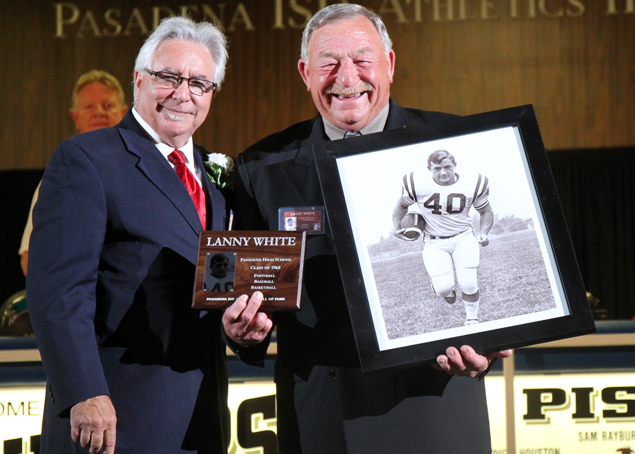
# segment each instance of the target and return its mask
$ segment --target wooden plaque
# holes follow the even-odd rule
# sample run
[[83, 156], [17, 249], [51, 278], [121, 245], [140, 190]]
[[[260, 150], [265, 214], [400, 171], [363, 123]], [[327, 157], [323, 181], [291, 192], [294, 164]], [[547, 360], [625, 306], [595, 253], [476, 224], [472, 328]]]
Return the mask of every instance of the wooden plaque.
[[194, 289], [193, 308], [201, 310], [223, 309], [229, 306], [240, 296], [244, 294], [250, 295], [259, 290], [264, 294], [262, 309], [274, 311], [300, 310], [303, 269], [306, 239], [306, 232], [276, 231], [203, 231], [200, 236], [198, 259]]

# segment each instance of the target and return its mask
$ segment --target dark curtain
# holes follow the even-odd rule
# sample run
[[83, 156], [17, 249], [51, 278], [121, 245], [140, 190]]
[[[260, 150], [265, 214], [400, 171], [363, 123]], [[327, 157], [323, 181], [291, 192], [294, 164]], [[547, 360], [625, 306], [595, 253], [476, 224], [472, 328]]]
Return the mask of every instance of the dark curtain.
[[635, 176], [635, 148], [614, 149], [557, 151], [548, 153], [549, 159], [574, 248], [586, 289], [600, 300], [600, 306], [607, 310], [610, 319], [632, 319], [635, 315]]
[[25, 288], [25, 280], [20, 267], [20, 259], [18, 252], [30, 205], [33, 194], [43, 174], [43, 170], [24, 170], [22, 171], [0, 171], [0, 305], [12, 294]]
[[[608, 311], [609, 319], [632, 319], [635, 315], [635, 176], [635, 148], [580, 150], [549, 152], [548, 156], [586, 289], [601, 301], [600, 305]], [[18, 250], [32, 195], [42, 175], [42, 170], [0, 172], [0, 303], [15, 292], [26, 287], [19, 265]]]

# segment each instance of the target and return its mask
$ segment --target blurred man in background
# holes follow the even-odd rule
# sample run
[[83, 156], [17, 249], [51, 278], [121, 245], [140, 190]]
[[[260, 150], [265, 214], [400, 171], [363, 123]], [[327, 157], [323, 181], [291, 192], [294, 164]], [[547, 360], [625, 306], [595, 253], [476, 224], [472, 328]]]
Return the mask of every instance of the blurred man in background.
[[[98, 70], [92, 70], [81, 75], [75, 84], [72, 94], [72, 107], [69, 112], [78, 133], [83, 133], [102, 128], [116, 125], [123, 117], [128, 109], [125, 100], [125, 94], [119, 81], [106, 71]], [[33, 196], [27, 221], [24, 231], [19, 251], [21, 268], [26, 277], [27, 271], [29, 242], [33, 226], [32, 221], [32, 211], [38, 197], [40, 185], [38, 184]]]

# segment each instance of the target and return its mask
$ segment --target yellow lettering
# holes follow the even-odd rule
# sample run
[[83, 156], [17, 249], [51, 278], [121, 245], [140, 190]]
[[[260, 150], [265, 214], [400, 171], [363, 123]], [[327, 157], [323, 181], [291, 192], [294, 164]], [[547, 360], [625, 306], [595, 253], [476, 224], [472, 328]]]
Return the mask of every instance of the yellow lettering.
[[[395, 14], [397, 18], [396, 23], [408, 23], [409, 21], [407, 20], [401, 5], [398, 0], [383, 0], [381, 5], [379, 9], [379, 15], [383, 17], [390, 13]], [[390, 3], [390, 6], [386, 5]]]
[[[180, 8], [180, 16], [183, 17], [194, 17], [195, 14], [197, 15], [199, 11], [199, 9], [198, 5], [181, 5]], [[190, 14], [190, 13], [194, 13], [194, 14]]]
[[494, 12], [495, 6], [493, 3], [493, 0], [481, 0], [481, 19], [488, 20], [494, 20], [499, 18], [499, 15], [489, 14]]
[[224, 26], [225, 14], [225, 3], [221, 3], [216, 6], [218, 6], [219, 14], [217, 15], [211, 7], [207, 4], [203, 4], [203, 19], [209, 21], [213, 22], [217, 25]]
[[39, 414], [39, 410], [38, 401], [29, 401], [28, 404], [28, 416], [38, 416]]
[[88, 10], [85, 15], [80, 25], [79, 30], [77, 35], [79, 38], [83, 38], [83, 30], [92, 30], [95, 37], [101, 37], [101, 33], [91, 10]]
[[546, 4], [546, 0], [538, 0], [538, 6], [539, 10], [543, 15], [547, 17], [554, 18], [563, 17], [564, 15], [564, 9], [562, 8], [558, 11], [554, 13], [551, 13], [547, 8]]
[[274, 0], [274, 24], [271, 29], [284, 29], [283, 16], [282, 5], [282, 0]]
[[[414, 0], [414, 22], [418, 23], [422, 22], [422, 17], [421, 0]], [[410, 4], [413, 0], [406, 0], [406, 5], [410, 5]]]
[[235, 24], [240, 23], [244, 24], [245, 30], [250, 31], [255, 30], [247, 11], [243, 3], [239, 3], [228, 28], [228, 31], [235, 31]]
[[[607, 10], [606, 15], [615, 15], [619, 14], [617, 7], [616, 0], [607, 0]], [[624, 14], [631, 14], [635, 13], [635, 0], [625, 0], [624, 7]]]
[[467, 12], [466, 0], [459, 0], [458, 11], [458, 20], [477, 19], [476, 15], [473, 15], [469, 16]]
[[[454, 15], [453, 0], [432, 0], [433, 12], [433, 21], [437, 22], [441, 21], [441, 10], [443, 6], [441, 3], [443, 1], [445, 9], [447, 13], [447, 20], [450, 21], [454, 20]], [[429, 3], [431, 0], [425, 0]]]
[[[55, 38], [65, 38], [63, 29], [64, 25], [70, 25], [76, 23], [79, 17], [80, 13], [79, 8], [75, 4], [71, 3], [53, 3], [53, 7], [55, 8], [56, 22], [56, 31]], [[64, 9], [71, 11], [70, 17], [64, 17]]]
[[124, 32], [124, 35], [129, 36], [133, 35], [131, 29], [138, 28], [140, 35], [146, 35], [150, 33], [137, 6], [132, 11]]
[[15, 408], [13, 403], [12, 402], [8, 402], [7, 409], [7, 416], [12, 411], [14, 416], [16, 416], [19, 414], [24, 415], [24, 411], [25, 405], [24, 407], [24, 402], [20, 402], [20, 404]]
[[312, 12], [307, 8], [299, 5], [297, 0], [289, 0], [289, 5], [292, 11], [304, 17], [304, 21], [301, 23], [296, 23], [292, 17], [289, 17], [288, 22], [289, 26], [293, 28], [302, 29], [304, 28], [312, 16]]
[[618, 13], [615, 0], [607, 0], [607, 10], [606, 14], [609, 15], [617, 15]]
[[121, 34], [122, 28], [121, 24], [119, 20], [121, 13], [118, 9], [113, 8], [109, 9], [105, 12], [104, 19], [107, 24], [113, 27], [112, 31], [104, 27], [102, 31], [104, 36], [111, 37], [119, 36]]
[[[531, 18], [536, 18], [536, 0], [527, 0], [527, 10], [528, 12], [527, 16]], [[510, 0], [510, 17], [515, 18], [519, 17], [517, 0]]]
[[152, 6], [153, 20], [153, 29], [156, 29], [160, 23], [162, 16], [161, 17], [161, 12], [164, 12], [165, 14], [163, 17], [172, 17], [176, 15], [173, 10], [167, 7], [163, 6]]
[[[568, 2], [569, 6], [574, 7], [572, 8], [567, 8], [567, 16], [572, 17], [581, 17], [585, 12], [585, 7], [584, 3], [580, 0], [568, 0]], [[573, 9], [577, 7], [577, 10]]]

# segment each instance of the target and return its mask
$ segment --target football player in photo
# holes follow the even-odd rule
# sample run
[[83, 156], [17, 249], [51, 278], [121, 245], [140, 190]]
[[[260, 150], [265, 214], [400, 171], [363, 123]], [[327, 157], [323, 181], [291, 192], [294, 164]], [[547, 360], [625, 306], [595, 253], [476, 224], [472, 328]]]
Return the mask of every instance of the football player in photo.
[[230, 257], [224, 253], [208, 254], [208, 258], [207, 256], [209, 272], [205, 277], [203, 291], [208, 292], [229, 292], [233, 291], [234, 285], [235, 254], [230, 255], [232, 259], [230, 263]]
[[[489, 200], [489, 183], [487, 177], [477, 172], [456, 172], [457, 163], [453, 155], [444, 150], [437, 150], [428, 157], [428, 172], [415, 171], [403, 176], [402, 194], [393, 211], [393, 234], [401, 240], [412, 241], [418, 239], [417, 230], [422, 231], [424, 245], [423, 262], [431, 280], [433, 290], [450, 304], [454, 304], [457, 298], [456, 282], [460, 288], [466, 314], [465, 325], [477, 324], [480, 299], [477, 273], [480, 260], [480, 248], [489, 245], [488, 234], [493, 225], [494, 215]], [[470, 212], [472, 206], [479, 213], [480, 219], [478, 234], [474, 234]], [[416, 219], [419, 214], [423, 219]]]

